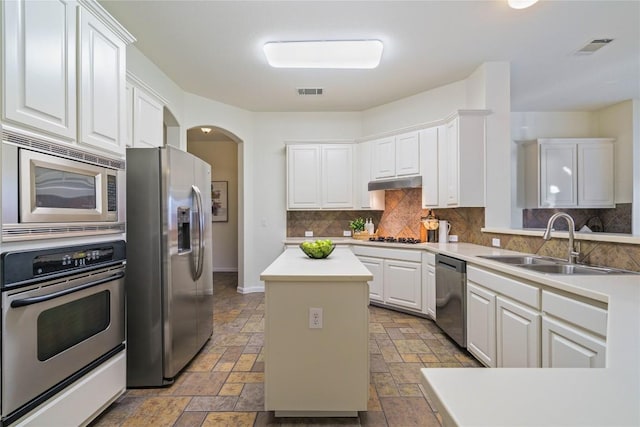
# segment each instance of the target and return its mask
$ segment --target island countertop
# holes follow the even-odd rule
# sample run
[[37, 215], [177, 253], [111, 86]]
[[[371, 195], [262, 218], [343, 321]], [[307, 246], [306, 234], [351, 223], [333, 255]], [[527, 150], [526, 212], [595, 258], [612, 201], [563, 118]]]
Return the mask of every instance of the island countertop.
[[264, 281], [301, 281], [305, 282], [316, 281], [354, 281], [359, 282], [372, 280], [374, 275], [359, 261], [349, 248], [336, 247], [328, 258], [320, 259], [312, 259], [303, 253], [298, 247], [286, 249], [270, 266], [262, 272], [260, 279]]

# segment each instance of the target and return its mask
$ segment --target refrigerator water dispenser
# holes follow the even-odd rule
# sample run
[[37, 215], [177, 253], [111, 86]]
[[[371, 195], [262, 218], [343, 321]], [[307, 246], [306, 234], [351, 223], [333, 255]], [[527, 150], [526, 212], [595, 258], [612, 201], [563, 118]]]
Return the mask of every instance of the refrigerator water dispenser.
[[177, 219], [178, 241], [178, 253], [182, 253], [191, 250], [191, 232], [190, 228], [191, 222], [191, 209], [187, 207], [177, 207]]

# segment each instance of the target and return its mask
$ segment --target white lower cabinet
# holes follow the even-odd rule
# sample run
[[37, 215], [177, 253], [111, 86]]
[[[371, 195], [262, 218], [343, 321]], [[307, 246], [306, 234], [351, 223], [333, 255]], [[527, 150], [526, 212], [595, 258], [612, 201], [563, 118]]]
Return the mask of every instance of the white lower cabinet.
[[515, 280], [515, 277], [469, 265], [467, 271], [467, 350], [488, 367], [569, 367], [596, 368], [605, 366], [607, 321], [608, 313], [606, 303], [544, 289], [535, 282]]
[[496, 367], [496, 328], [495, 324], [496, 312], [496, 294], [488, 290], [468, 282], [467, 285], [467, 349], [471, 353], [480, 361], [488, 367]]
[[604, 368], [606, 347], [605, 341], [590, 333], [583, 331], [564, 322], [545, 316], [542, 320], [542, 367], [569, 368]]
[[362, 264], [373, 274], [373, 280], [369, 281], [369, 297], [371, 301], [384, 302], [383, 285], [383, 260], [381, 259], [366, 257], [358, 257]]
[[499, 295], [496, 299], [496, 344], [497, 352], [496, 356], [497, 366], [502, 367], [540, 367], [540, 313], [509, 300]]
[[423, 266], [423, 309], [434, 321], [436, 318], [436, 293], [435, 270], [435, 255], [432, 253], [424, 252], [422, 260]]
[[[426, 314], [425, 287], [426, 281], [423, 276], [423, 251], [417, 250], [411, 250], [354, 245], [352, 249], [354, 253], [363, 264], [367, 267], [374, 277], [369, 283], [370, 301], [379, 305], [404, 311], [415, 312]], [[433, 281], [435, 295], [435, 272], [434, 270]]]
[[384, 260], [384, 299], [385, 303], [420, 311], [422, 310], [421, 263], [395, 260]]

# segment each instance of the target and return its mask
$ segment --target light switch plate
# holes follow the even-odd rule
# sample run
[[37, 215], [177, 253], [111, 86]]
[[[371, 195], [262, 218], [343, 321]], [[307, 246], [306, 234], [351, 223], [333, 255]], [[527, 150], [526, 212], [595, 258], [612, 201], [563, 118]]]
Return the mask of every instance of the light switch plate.
[[313, 237], [313, 231], [305, 231], [305, 237]]

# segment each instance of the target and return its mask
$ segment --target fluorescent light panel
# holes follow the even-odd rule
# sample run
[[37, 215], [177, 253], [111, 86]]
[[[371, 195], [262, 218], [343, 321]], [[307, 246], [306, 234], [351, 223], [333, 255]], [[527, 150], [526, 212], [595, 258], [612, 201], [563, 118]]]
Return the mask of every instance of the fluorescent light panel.
[[511, 8], [518, 9], [524, 9], [529, 7], [536, 3], [539, 0], [508, 0], [508, 3]]
[[382, 42], [378, 40], [350, 40], [348, 41], [306, 41], [284, 42], [269, 42], [264, 45], [263, 49], [270, 66], [277, 68], [326, 68], [349, 69], [372, 69], [378, 66], [381, 59], [383, 48]]

